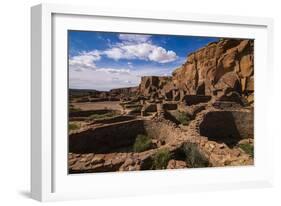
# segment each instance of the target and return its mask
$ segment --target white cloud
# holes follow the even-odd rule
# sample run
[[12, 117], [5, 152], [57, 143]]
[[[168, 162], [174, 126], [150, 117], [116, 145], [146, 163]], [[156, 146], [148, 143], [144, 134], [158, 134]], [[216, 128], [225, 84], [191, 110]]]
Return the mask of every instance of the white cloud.
[[75, 72], [74, 70], [70, 70], [69, 74], [69, 78], [70, 88], [93, 89], [99, 90], [102, 91], [107, 91], [114, 88], [118, 88], [136, 86], [139, 84], [140, 78], [136, 76], [128, 70], [120, 68], [121, 69], [102, 68], [101, 69], [91, 70], [85, 70], [82, 72]]
[[102, 54], [104, 54], [109, 58], [116, 60], [123, 59], [129, 59], [127, 60], [136, 59], [158, 62], [159, 63], [166, 63], [171, 62], [177, 59], [177, 54], [173, 51], [168, 51], [164, 48], [156, 45], [152, 43], [151, 39], [151, 35], [128, 34], [119, 34], [119, 39], [123, 42], [112, 45], [110, 46], [112, 47], [102, 52]]
[[132, 84], [132, 81], [128, 80], [123, 81], [128, 84]]
[[[88, 52], [82, 52], [75, 56], [69, 58], [69, 68], [77, 71], [81, 71], [87, 69], [96, 70], [97, 68], [95, 62], [100, 60], [102, 55], [106, 55], [107, 57], [115, 60], [124, 59], [129, 59], [127, 60], [136, 59], [158, 62], [159, 63], [166, 63], [171, 62], [177, 59], [177, 55], [174, 51], [166, 50], [165, 48], [154, 45], [150, 40], [151, 36], [149, 35], [125, 34], [120, 34], [119, 38], [122, 42], [116, 44], [110, 48], [104, 51], [95, 50]], [[132, 64], [128, 64], [129, 68], [132, 68]]]
[[110, 67], [100, 67], [96, 65], [96, 62], [100, 60], [104, 56], [115, 60], [124, 59], [130, 60], [135, 59], [158, 62], [159, 63], [165, 63], [179, 60], [175, 52], [156, 45], [152, 43], [150, 35], [138, 35], [120, 34], [118, 38], [122, 41], [113, 45], [112, 45], [109, 38], [109, 47], [107, 50], [103, 51], [94, 50], [89, 52], [82, 52], [75, 56], [69, 58], [69, 72], [70, 88], [75, 88], [105, 90], [109, 90], [113, 88], [118, 88], [135, 86], [139, 85], [141, 76], [159, 75], [170, 74], [171, 69], [169, 65], [161, 66], [153, 68], [147, 64], [141, 66], [130, 61], [123, 67], [112, 68]]
[[167, 51], [163, 48], [161, 47], [157, 47], [156, 49], [155, 47], [149, 55], [149, 58], [150, 60], [162, 63], [166, 63], [169, 62], [174, 61], [177, 57], [176, 53], [173, 51]]
[[115, 60], [119, 60], [119, 59], [123, 58], [124, 55], [122, 50], [119, 48], [118, 48], [114, 47], [116, 48], [112, 48], [103, 52], [106, 56], [107, 54], [107, 57]]
[[69, 68], [72, 69], [77, 70], [75, 71], [80, 71], [84, 69], [96, 69], [95, 61], [97, 61], [101, 59], [100, 52], [96, 50], [92, 50], [94, 51], [86, 52], [82, 52], [76, 56], [70, 57], [69, 62]]
[[76, 56], [71, 57], [69, 60], [69, 66], [70, 70], [72, 70], [76, 72], [82, 72], [86, 70], [91, 70], [99, 72], [103, 72], [121, 75], [128, 75], [130, 74], [130, 70], [129, 69], [119, 68], [101, 68], [96, 66], [95, 61], [97, 61], [101, 59], [101, 54], [99, 51], [95, 50], [94, 51], [88, 52], [83, 52]]
[[131, 74], [130, 73], [130, 70], [128, 69], [123, 69], [107, 68], [98, 68], [100, 69], [96, 69], [96, 71], [100, 71], [114, 74], [127, 75]]
[[112, 77], [112, 81], [119, 80], [119, 77]]
[[[115, 71], [111, 72], [111, 68], [104, 68], [93, 70], [83, 70], [83, 72], [77, 72], [74, 70], [69, 70], [69, 78], [70, 88], [93, 89], [103, 91], [107, 91], [111, 89], [116, 88], [129, 87], [138, 86], [140, 82], [142, 76], [162, 76], [166, 74], [171, 75], [172, 67], [152, 67], [142, 66], [136, 68], [133, 70], [127, 70], [129, 73], [128, 75], [126, 69], [120, 68], [114, 68]], [[114, 72], [118, 70], [120, 72]]]
[[109, 58], [111, 58], [115, 60], [124, 59], [135, 59], [148, 60], [160, 63], [166, 63], [171, 62], [177, 59], [177, 54], [173, 51], [168, 51], [162, 47], [157, 46], [150, 43], [145, 43], [129, 44], [125, 43], [123, 44], [119, 44], [114, 47], [104, 51], [103, 53]]
[[146, 42], [150, 39], [151, 35], [147, 35], [131, 34], [119, 34], [119, 39], [126, 42], [136, 42], [141, 43]]
[[139, 44], [125, 45], [120, 48], [122, 49], [124, 53], [124, 57], [126, 58], [127, 57], [130, 59], [137, 59], [148, 60], [148, 58], [149, 54], [153, 51], [154, 47], [154, 46], [148, 43], [140, 43], [142, 44]]

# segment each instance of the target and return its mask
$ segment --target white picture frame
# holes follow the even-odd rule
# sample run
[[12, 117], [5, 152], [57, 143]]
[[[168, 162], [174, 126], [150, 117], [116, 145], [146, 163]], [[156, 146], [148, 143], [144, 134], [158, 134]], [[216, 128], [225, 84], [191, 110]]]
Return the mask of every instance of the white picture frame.
[[[50, 4], [41, 4], [31, 8], [31, 54], [32, 58], [31, 63], [32, 78], [31, 91], [32, 95], [31, 104], [32, 111], [31, 148], [31, 197], [37, 200], [44, 201], [107, 197], [130, 195], [198, 191], [204, 191], [260, 187], [269, 187], [273, 185], [273, 135], [270, 130], [267, 109], [271, 104], [269, 90], [271, 92], [272, 84], [269, 77], [273, 75], [273, 61], [272, 57], [273, 45], [273, 19], [265, 18], [194, 14], [173, 12], [169, 14], [165, 13], [148, 11], [116, 10], [109, 8], [96, 8], [90, 7]], [[153, 171], [78, 175], [72, 176], [67, 174], [66, 149], [67, 136], [63, 135], [68, 127], [65, 118], [65, 113], [61, 113], [66, 105], [65, 98], [67, 88], [65, 70], [67, 62], [66, 40], [65, 31], [74, 28], [83, 30], [108, 30], [120, 32], [180, 34], [192, 35], [255, 38], [257, 41], [255, 45], [255, 165], [250, 167], [204, 168], [205, 169]], [[193, 26], [192, 32], [184, 29], [186, 25]], [[113, 26], [109, 29], [110, 23], [115, 25], [115, 21], [120, 22], [119, 27]], [[95, 24], [94, 29], [92, 23], [98, 19], [100, 22]], [[137, 28], [131, 25], [138, 24]]]

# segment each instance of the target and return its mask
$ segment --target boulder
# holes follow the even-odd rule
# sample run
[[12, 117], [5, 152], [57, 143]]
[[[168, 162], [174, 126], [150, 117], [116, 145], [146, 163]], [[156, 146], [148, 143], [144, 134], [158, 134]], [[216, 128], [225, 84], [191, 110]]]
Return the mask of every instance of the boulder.
[[169, 161], [167, 167], [167, 169], [179, 169], [186, 168], [187, 166], [186, 162], [185, 161], [177, 160], [175, 160], [173, 159]]

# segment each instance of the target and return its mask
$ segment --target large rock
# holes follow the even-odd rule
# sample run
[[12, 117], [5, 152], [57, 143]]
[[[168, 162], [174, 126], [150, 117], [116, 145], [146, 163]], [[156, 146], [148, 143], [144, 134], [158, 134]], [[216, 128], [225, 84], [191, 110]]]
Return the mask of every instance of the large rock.
[[187, 167], [186, 163], [185, 161], [177, 160], [176, 160], [173, 159], [169, 161], [167, 167], [167, 169], [182, 169]]
[[[144, 76], [142, 77], [141, 78], [141, 82], [139, 86], [139, 90], [142, 95], [149, 97], [153, 96], [154, 98], [158, 98], [165, 95], [165, 92], [170, 93], [168, 92], [172, 91], [173, 86], [171, 84], [170, 86], [171, 80], [173, 78], [164, 76], [163, 77], [155, 76]], [[165, 89], [164, 87], [165, 85]]]
[[174, 70], [171, 77], [142, 77], [140, 88], [140, 93], [146, 96], [150, 96], [153, 91], [156, 97], [163, 97], [167, 100], [182, 101], [185, 95], [207, 95], [214, 96], [219, 95], [219, 99], [223, 95], [234, 91], [243, 96], [243, 95], [248, 96], [252, 94], [254, 90], [254, 83], [253, 79], [254, 71], [254, 57], [253, 59], [254, 44], [254, 40], [230, 39], [221, 39], [217, 42], [211, 43], [189, 55], [185, 63], [180, 67]]
[[[222, 84], [221, 79], [227, 79], [227, 83], [231, 81], [230, 87], [235, 90], [237, 89], [237, 84], [241, 84], [242, 79], [253, 76], [253, 40], [248, 40], [222, 39], [218, 42], [212, 43], [201, 49], [189, 55], [186, 61], [181, 68], [176, 70], [173, 74], [173, 81], [178, 88], [185, 88], [186, 92], [190, 94], [195, 94], [202, 93], [202, 87], [205, 87], [204, 90], [205, 95], [212, 95], [212, 92], [217, 89], [225, 89], [226, 84]], [[228, 73], [234, 73], [237, 75], [228, 75]], [[245, 85], [243, 92], [248, 89]], [[241, 93], [243, 91], [237, 91]], [[227, 77], [223, 76], [227, 75]]]

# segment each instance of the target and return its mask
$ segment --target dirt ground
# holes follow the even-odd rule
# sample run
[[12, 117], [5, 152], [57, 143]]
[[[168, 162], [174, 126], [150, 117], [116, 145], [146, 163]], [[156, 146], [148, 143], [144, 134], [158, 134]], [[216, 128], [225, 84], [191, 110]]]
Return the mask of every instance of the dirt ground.
[[122, 107], [118, 104], [121, 102], [117, 101], [106, 101], [102, 102], [95, 102], [71, 103], [75, 108], [78, 108], [82, 110], [99, 110], [103, 109], [116, 110], [122, 111]]

